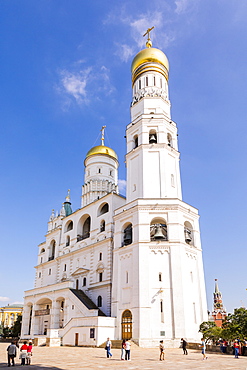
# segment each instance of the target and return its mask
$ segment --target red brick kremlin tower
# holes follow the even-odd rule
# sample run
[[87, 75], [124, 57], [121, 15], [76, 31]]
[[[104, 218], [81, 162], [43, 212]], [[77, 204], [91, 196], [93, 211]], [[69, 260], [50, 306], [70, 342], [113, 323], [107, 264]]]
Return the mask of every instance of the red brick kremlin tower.
[[222, 295], [218, 287], [218, 282], [216, 278], [215, 280], [215, 291], [213, 295], [214, 295], [214, 305], [212, 315], [213, 318], [217, 327], [221, 327], [223, 322], [227, 315], [226, 309], [225, 308], [223, 304]]

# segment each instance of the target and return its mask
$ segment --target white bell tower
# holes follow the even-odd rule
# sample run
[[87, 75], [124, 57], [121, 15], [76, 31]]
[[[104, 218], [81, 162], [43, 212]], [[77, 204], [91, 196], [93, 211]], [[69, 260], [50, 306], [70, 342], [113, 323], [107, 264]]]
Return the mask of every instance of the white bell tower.
[[168, 90], [168, 83], [169, 63], [164, 53], [160, 50], [155, 48], [151, 48], [150, 37], [147, 42], [147, 48], [139, 52], [135, 57], [132, 63], [132, 83], [133, 97], [131, 107], [131, 122], [127, 127], [126, 133], [127, 145], [126, 165], [127, 167], [127, 202], [140, 198], [175, 198], [182, 199], [179, 165], [179, 155], [177, 141], [177, 128], [175, 123], [171, 120], [170, 111], [170, 104]]
[[171, 120], [168, 87], [169, 64], [166, 55], [160, 50], [152, 47], [148, 29], [147, 48], [140, 51], [135, 57], [132, 63], [132, 81], [133, 97], [131, 105], [131, 122], [126, 128], [127, 151], [126, 156], [127, 178], [127, 195], [126, 204], [115, 211], [114, 221], [115, 225], [113, 259], [112, 314], [117, 320], [116, 339], [132, 339], [145, 347], [156, 346], [162, 338], [166, 346], [178, 346], [182, 337], [192, 341], [200, 341], [199, 325], [207, 319], [207, 309], [199, 224], [198, 210], [182, 201], [176, 124]]

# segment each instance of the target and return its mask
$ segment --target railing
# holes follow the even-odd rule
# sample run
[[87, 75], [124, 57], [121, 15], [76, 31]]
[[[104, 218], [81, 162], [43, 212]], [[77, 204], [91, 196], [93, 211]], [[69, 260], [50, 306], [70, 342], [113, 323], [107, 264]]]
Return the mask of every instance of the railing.
[[85, 239], [90, 237], [90, 232], [86, 232], [88, 233], [84, 233], [83, 235], [77, 235], [77, 242], [78, 242]]

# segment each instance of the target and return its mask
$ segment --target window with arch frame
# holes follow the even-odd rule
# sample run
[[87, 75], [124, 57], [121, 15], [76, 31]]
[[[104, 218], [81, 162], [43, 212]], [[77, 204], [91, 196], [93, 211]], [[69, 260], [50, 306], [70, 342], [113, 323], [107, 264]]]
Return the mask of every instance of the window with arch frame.
[[132, 244], [133, 233], [132, 228], [132, 224], [128, 224], [123, 231], [123, 246], [127, 245]]
[[98, 296], [97, 301], [97, 305], [98, 307], [102, 307], [102, 296]]
[[86, 277], [84, 277], [83, 280], [83, 287], [87, 286], [86, 285]]
[[138, 142], [138, 135], [134, 135], [133, 139], [134, 141], [134, 149], [138, 147], [139, 143]]

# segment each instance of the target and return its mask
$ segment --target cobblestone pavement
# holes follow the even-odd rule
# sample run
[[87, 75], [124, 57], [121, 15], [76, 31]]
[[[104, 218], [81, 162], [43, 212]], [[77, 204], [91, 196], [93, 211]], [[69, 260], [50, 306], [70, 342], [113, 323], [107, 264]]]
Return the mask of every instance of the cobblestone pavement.
[[[31, 367], [26, 365], [20, 368], [27, 369], [32, 367], [32, 370], [60, 370], [99, 369], [136, 370], [134, 369], [150, 370], [154, 369], [175, 370], [211, 369], [216, 370], [247, 370], [247, 356], [236, 359], [232, 356], [228, 355], [214, 354], [208, 353], [208, 359], [203, 361], [200, 351], [190, 350], [187, 356], [182, 354], [182, 349], [165, 349], [166, 356], [165, 361], [159, 361], [159, 350], [154, 348], [150, 349], [136, 348], [131, 350], [131, 361], [120, 361], [120, 350], [116, 349], [112, 350], [113, 357], [110, 359], [106, 359], [105, 349], [95, 348], [71, 347], [57, 347], [53, 348], [47, 347], [34, 347], [33, 352], [32, 363]], [[0, 343], [0, 369], [7, 369], [6, 356], [6, 349], [8, 344]], [[16, 361], [16, 366], [20, 367], [20, 361], [17, 356]]]

